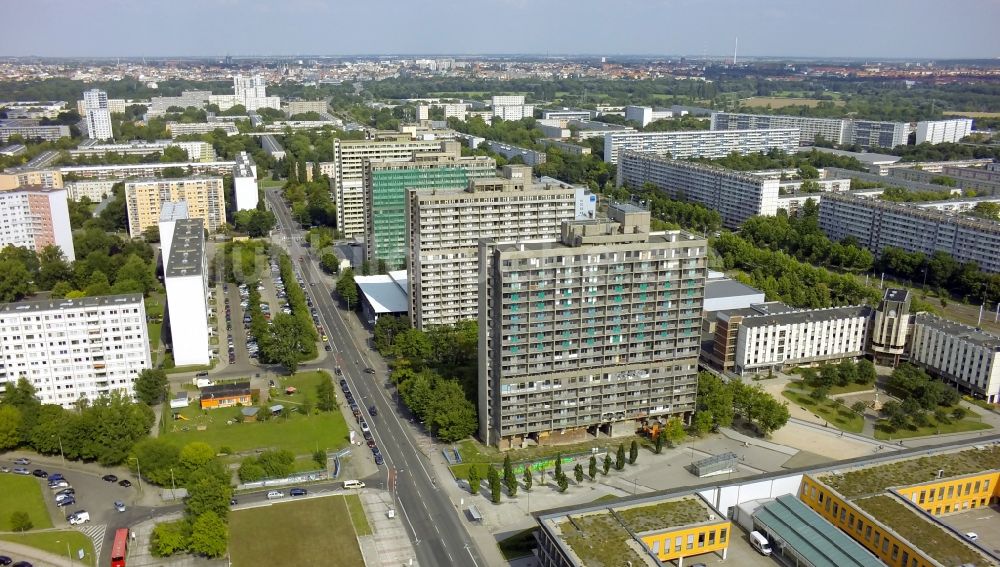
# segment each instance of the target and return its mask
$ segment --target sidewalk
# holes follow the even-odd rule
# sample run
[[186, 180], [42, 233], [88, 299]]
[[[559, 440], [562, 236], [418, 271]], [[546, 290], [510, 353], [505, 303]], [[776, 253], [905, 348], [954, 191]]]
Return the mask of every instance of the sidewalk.
[[62, 556], [46, 552], [36, 548], [11, 542], [0, 540], [0, 554], [8, 555], [16, 561], [26, 560], [36, 567], [75, 567], [78, 562]]
[[384, 491], [376, 491], [365, 489], [359, 495], [373, 534], [358, 537], [366, 567], [395, 567], [401, 565], [417, 565], [416, 554], [401, 517], [398, 512], [393, 518], [388, 518], [388, 511], [395, 508], [391, 494]]

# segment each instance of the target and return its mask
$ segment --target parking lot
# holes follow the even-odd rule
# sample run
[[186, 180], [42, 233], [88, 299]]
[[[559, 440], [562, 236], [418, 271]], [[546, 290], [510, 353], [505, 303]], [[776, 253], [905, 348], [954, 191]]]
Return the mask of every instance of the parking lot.
[[939, 517], [941, 522], [954, 528], [962, 534], [976, 533], [976, 543], [985, 548], [991, 550], [995, 553], [1000, 553], [1000, 506], [996, 506], [972, 509], [961, 513]]

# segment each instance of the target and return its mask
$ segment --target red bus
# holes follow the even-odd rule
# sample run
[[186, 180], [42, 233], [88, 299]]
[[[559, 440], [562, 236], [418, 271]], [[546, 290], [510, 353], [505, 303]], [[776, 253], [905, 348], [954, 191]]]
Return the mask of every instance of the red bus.
[[116, 530], [111, 553], [110, 567], [125, 567], [129, 537], [129, 530], [125, 528]]

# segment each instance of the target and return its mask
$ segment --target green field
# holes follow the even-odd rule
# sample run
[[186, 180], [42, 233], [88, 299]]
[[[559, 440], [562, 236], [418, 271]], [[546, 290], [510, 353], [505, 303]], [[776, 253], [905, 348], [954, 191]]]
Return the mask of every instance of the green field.
[[[875, 429], [875, 438], [881, 440], [891, 440], [951, 433], [955, 433], [991, 429], [990, 425], [982, 423], [979, 413], [968, 411], [967, 416], [961, 420], [953, 420], [949, 423], [938, 423], [932, 413], [928, 413], [929, 425], [925, 427], [917, 427], [892, 430], [884, 420], [880, 420]], [[945, 409], [949, 414], [955, 407], [946, 407]]]
[[304, 567], [355, 567], [364, 564], [354, 528], [345, 519], [349, 512], [344, 497], [334, 496], [306, 500], [284, 502], [270, 506], [232, 512], [230, 516], [230, 550], [231, 564], [235, 567], [253, 566], [272, 562], [264, 558], [280, 559], [280, 564]]
[[813, 107], [818, 106], [820, 102], [831, 102], [837, 106], [844, 106], [844, 101], [822, 101], [818, 99], [808, 98], [782, 97], [768, 97], [756, 96], [745, 99], [741, 99], [740, 103], [745, 106], [752, 107], [761, 107], [782, 108], [790, 106], [804, 106]]
[[830, 425], [842, 430], [855, 433], [861, 433], [864, 423], [863, 418], [848, 407], [843, 406], [828, 398], [818, 401], [812, 398], [804, 390], [787, 389], [782, 392], [783, 396], [797, 405], [827, 421]]
[[34, 530], [47, 528], [51, 528], [53, 524], [47, 511], [39, 480], [32, 476], [20, 475], [5, 473], [0, 476], [0, 531], [12, 531], [10, 513], [17, 511], [27, 512], [32, 522]]
[[[94, 565], [96, 561], [92, 540], [82, 533], [75, 530], [67, 530], [63, 531], [50, 531], [33, 533], [29, 532], [21, 534], [0, 534], [0, 539], [36, 548], [62, 557], [68, 557], [82, 565]], [[83, 560], [78, 559], [77, 550], [83, 549], [85, 554]], [[67, 542], [71, 555], [67, 556]]]
[[[315, 385], [325, 375], [317, 372], [306, 372], [281, 380], [281, 395], [267, 402], [267, 406], [280, 403], [286, 407], [286, 417], [273, 418], [266, 421], [247, 423], [240, 423], [233, 421], [240, 413], [240, 407], [201, 410], [196, 401], [179, 413], [188, 420], [172, 420], [167, 423], [163, 437], [180, 446], [193, 441], [204, 442], [215, 448], [227, 447], [237, 453], [256, 449], [279, 448], [289, 450], [296, 454], [310, 454], [317, 449], [332, 450], [345, 446], [349, 440], [347, 424], [339, 411], [307, 415], [287, 410], [299, 406], [308, 399], [314, 407]], [[282, 390], [289, 385], [296, 387], [299, 392], [287, 397]]]
[[373, 533], [371, 528], [367, 520], [360, 497], [356, 494], [344, 496], [355, 532], [360, 536], [369, 535]]

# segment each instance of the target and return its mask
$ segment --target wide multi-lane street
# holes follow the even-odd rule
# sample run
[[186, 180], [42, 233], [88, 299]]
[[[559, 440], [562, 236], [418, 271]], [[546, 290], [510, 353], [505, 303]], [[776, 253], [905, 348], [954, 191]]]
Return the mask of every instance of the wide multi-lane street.
[[[386, 462], [376, 477], [365, 481], [389, 485], [391, 475], [400, 519], [406, 524], [415, 545], [417, 563], [427, 566], [462, 565], [486, 566], [465, 527], [459, 510], [443, 491], [439, 490], [427, 457], [417, 446], [414, 438], [415, 430], [405, 409], [398, 405], [388, 381], [387, 370], [382, 360], [369, 348], [368, 340], [353, 333], [345, 317], [354, 317], [351, 313], [343, 313], [331, 295], [332, 290], [320, 271], [316, 261], [301, 244], [302, 232], [292, 218], [289, 210], [277, 189], [266, 190], [266, 202], [277, 217], [284, 247], [300, 270], [331, 342], [334, 356], [328, 357], [324, 365], [332, 371], [337, 365], [341, 368], [355, 397], [362, 406], [376, 405], [378, 417], [367, 419]], [[356, 458], [370, 458], [363, 446], [354, 448]], [[369, 368], [374, 369], [374, 374], [366, 373]]]

